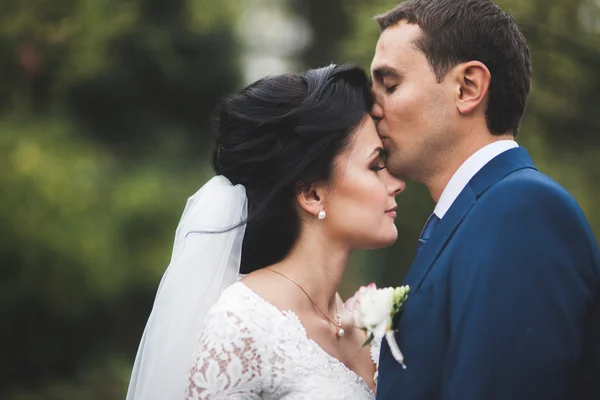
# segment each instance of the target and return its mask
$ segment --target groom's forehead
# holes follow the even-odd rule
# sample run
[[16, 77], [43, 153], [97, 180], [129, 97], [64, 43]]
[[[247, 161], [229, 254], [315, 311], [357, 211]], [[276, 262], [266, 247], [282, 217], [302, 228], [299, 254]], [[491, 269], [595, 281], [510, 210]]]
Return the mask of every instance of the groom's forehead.
[[384, 30], [379, 37], [375, 51], [375, 57], [373, 61], [379, 60], [381, 63], [392, 64], [402, 61], [403, 58], [410, 57], [411, 53], [418, 51], [416, 43], [418, 39], [422, 36], [423, 32], [419, 26], [401, 21], [401, 22]]
[[371, 71], [374, 77], [376, 71], [388, 73], [391, 72], [390, 68], [398, 70], [406, 63], [410, 62], [410, 59], [418, 50], [416, 46], [416, 40], [421, 36], [422, 32], [419, 26], [415, 24], [410, 24], [402, 21], [397, 24], [386, 29], [382, 32], [377, 43], [375, 55], [371, 67]]

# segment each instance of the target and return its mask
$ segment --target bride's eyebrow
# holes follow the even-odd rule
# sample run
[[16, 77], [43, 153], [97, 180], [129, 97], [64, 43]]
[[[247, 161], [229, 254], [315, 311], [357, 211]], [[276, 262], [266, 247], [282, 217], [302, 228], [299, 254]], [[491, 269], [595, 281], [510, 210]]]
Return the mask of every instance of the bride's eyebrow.
[[385, 151], [383, 147], [378, 147], [366, 158], [369, 159], [373, 158], [374, 155], [377, 154], [377, 157], [375, 158], [380, 158], [385, 157], [386, 152]]

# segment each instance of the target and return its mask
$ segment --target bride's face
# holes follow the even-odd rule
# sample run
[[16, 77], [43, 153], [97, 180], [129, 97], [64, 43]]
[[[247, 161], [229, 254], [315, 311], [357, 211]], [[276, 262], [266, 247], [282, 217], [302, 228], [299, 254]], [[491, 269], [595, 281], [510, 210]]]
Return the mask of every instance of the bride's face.
[[325, 199], [325, 209], [327, 214], [326, 227], [333, 240], [341, 240], [345, 243], [349, 243], [353, 248], [368, 249], [384, 247], [393, 244], [397, 238], [398, 234], [394, 221], [396, 217], [396, 205], [395, 196], [402, 192], [406, 186], [405, 182], [392, 176], [385, 167], [383, 146], [371, 116], [366, 116], [361, 125], [354, 133], [349, 146], [335, 159], [332, 186]]

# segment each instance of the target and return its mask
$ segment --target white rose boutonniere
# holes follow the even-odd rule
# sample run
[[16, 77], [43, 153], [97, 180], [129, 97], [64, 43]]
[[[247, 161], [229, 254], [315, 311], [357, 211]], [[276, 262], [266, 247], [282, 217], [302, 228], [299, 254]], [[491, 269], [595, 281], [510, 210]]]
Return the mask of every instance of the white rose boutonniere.
[[404, 286], [393, 288], [391, 287], [378, 289], [374, 282], [369, 285], [361, 287], [344, 305], [352, 314], [356, 327], [360, 328], [368, 333], [368, 337], [363, 346], [369, 345], [375, 337], [381, 338], [385, 336], [393, 356], [404, 368], [406, 368], [402, 354], [395, 340], [394, 333], [392, 329], [392, 321], [395, 315], [402, 310], [410, 290], [410, 286]]

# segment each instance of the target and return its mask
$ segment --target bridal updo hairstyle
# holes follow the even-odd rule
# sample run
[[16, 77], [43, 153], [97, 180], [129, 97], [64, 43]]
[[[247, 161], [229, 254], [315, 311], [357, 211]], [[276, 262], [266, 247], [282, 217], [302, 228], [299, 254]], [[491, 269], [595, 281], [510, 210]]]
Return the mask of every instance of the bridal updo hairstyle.
[[373, 105], [368, 77], [361, 68], [349, 65], [331, 65], [327, 67], [310, 70], [302, 74], [289, 74], [263, 78], [237, 93], [223, 98], [217, 110], [216, 123], [217, 143], [211, 160], [215, 172], [228, 178], [232, 184], [244, 184], [248, 199], [248, 216], [242, 249], [241, 272], [248, 273], [280, 261], [288, 254], [299, 235], [300, 218], [296, 210], [296, 196], [314, 184], [331, 182], [335, 158], [346, 148], [354, 131], [358, 128]]

